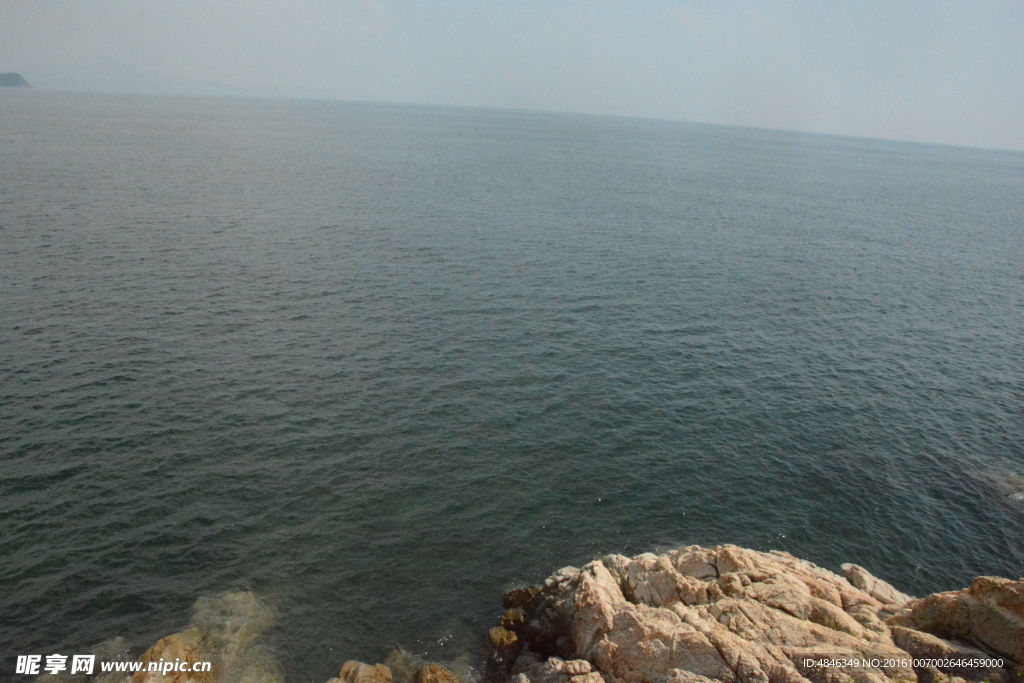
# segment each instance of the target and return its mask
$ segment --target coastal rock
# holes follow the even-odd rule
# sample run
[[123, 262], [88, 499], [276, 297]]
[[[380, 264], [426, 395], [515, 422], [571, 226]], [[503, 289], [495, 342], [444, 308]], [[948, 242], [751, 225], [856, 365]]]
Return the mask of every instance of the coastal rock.
[[[594, 676], [594, 683], [807, 683], [883, 683], [890, 681], [954, 683], [958, 680], [1017, 683], [1014, 663], [1024, 664], [1024, 589], [1016, 582], [982, 577], [967, 591], [915, 600], [857, 565], [843, 565], [844, 577], [782, 552], [764, 553], [727, 545], [709, 549], [693, 546], [659, 555], [647, 553], [632, 558], [613, 554], [579, 568], [565, 567], [536, 588], [517, 590], [506, 596], [506, 606], [521, 611], [521, 619], [503, 619], [501, 629], [515, 633], [521, 650], [507, 671], [519, 683], [583, 683], [581, 676]], [[912, 652], [933, 658], [990, 658], [989, 650], [1006, 655], [1008, 668], [912, 669]], [[851, 659], [868, 660], [875, 666], [842, 664]]]
[[371, 665], [356, 661], [351, 660], [344, 663], [340, 671], [338, 678], [343, 683], [392, 683], [393, 677], [390, 668], [382, 664], [377, 664]]
[[436, 662], [428, 662], [404, 649], [395, 649], [389, 655], [385, 664], [376, 663], [372, 665], [357, 661], [348, 661], [344, 663], [338, 676], [329, 680], [327, 683], [463, 683], [462, 678], [448, 667]]
[[[1024, 683], [1024, 581], [978, 576], [968, 589], [912, 598], [857, 565], [842, 565], [844, 577], [783, 552], [765, 553], [727, 545], [709, 549], [693, 546], [661, 554], [609, 555], [579, 568], [567, 566], [546, 579], [542, 585], [510, 591], [505, 597], [505, 612], [487, 637], [483, 678], [488, 683], [926, 683]], [[211, 671], [139, 671], [127, 683], [282, 683], [284, 677], [271, 655], [259, 645], [259, 636], [273, 623], [273, 613], [251, 593], [243, 592], [198, 600], [188, 629], [159, 640], [140, 659], [146, 669], [151, 662], [211, 662]], [[460, 676], [443, 666], [397, 649], [384, 665], [347, 661], [330, 683], [461, 683]], [[124, 676], [72, 677], [57, 675], [39, 677], [38, 683], [124, 683]], [[110, 641], [108, 657], [125, 659], [124, 641]], [[465, 680], [480, 680], [467, 668]]]
[[[924, 659], [992, 659], [991, 654], [972, 646], [940, 638], [934, 635], [900, 626], [891, 626], [894, 641], [899, 647], [915, 658]], [[945, 673], [970, 681], [986, 681], [990, 683], [1008, 683], [1011, 677], [1007, 669], [990, 667], [952, 667], [946, 669]]]
[[[282, 683], [283, 676], [272, 656], [256, 643], [257, 639], [273, 622], [273, 610], [260, 602], [252, 592], [232, 592], [213, 598], [202, 598], [196, 602], [190, 627], [184, 631], [162, 638], [142, 655], [143, 670], [131, 676], [128, 683]], [[147, 671], [151, 662], [160, 664], [161, 660], [168, 663], [179, 661], [193, 666], [197, 663], [210, 662], [210, 671]]]
[[453, 672], [439, 663], [429, 663], [418, 670], [413, 678], [413, 683], [462, 683], [459, 677]]
[[212, 650], [204, 641], [204, 634], [196, 627], [163, 638], [146, 651], [140, 659], [143, 664], [143, 670], [135, 674], [129, 679], [131, 683], [215, 683], [212, 667], [210, 672], [181, 672], [165, 673], [160, 671], [152, 672], [145, 671], [151, 662], [173, 662], [178, 661], [194, 663], [211, 661], [214, 656]]
[[1024, 580], [1016, 581], [998, 577], [977, 577], [969, 588], [958, 591], [938, 593], [908, 603], [888, 621], [891, 625], [909, 628], [946, 639], [957, 639], [975, 643], [1012, 659], [1019, 664], [1024, 665]]
[[862, 567], [848, 563], [841, 565], [844, 577], [855, 587], [867, 593], [886, 605], [901, 605], [912, 599], [909, 595], [902, 593], [883, 581], [875, 577]]
[[508, 670], [518, 655], [522, 645], [519, 635], [513, 630], [502, 625], [490, 629], [485, 654], [485, 666], [489, 672], [498, 672]]
[[606, 683], [600, 673], [596, 672], [588, 661], [579, 659], [566, 661], [556, 657], [551, 657], [545, 662], [535, 662], [525, 671], [516, 675], [513, 680], [519, 683]]

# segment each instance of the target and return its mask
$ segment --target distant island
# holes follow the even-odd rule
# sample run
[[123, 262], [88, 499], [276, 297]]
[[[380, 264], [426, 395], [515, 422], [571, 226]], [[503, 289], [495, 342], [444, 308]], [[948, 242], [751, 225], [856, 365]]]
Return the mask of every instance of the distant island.
[[15, 87], [30, 88], [31, 86], [20, 74], [12, 72], [0, 73], [0, 87]]

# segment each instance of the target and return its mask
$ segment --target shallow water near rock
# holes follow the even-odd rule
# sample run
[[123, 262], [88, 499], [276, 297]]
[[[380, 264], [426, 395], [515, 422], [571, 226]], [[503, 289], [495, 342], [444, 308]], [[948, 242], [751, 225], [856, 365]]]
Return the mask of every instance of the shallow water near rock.
[[693, 543], [783, 549], [833, 570], [852, 561], [912, 595], [967, 586], [975, 575], [1024, 575], [1024, 507], [1016, 497], [1024, 472], [1024, 154], [655, 121], [461, 109], [340, 103], [64, 94], [21, 91], [0, 96], [0, 281], [3, 327], [0, 333], [0, 637], [7, 654], [81, 652], [121, 635], [137, 650], [187, 626], [195, 599], [248, 587], [274, 606], [278, 620], [267, 636], [290, 681], [325, 681], [348, 659], [383, 661], [395, 646], [445, 662], [475, 656], [507, 589], [608, 552], [635, 552]]

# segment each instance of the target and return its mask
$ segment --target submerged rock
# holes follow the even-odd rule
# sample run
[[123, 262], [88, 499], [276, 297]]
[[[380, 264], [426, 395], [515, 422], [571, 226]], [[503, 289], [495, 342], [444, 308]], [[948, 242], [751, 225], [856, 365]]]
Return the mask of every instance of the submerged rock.
[[412, 683], [418, 672], [427, 665], [426, 660], [404, 649], [399, 648], [392, 651], [383, 664], [391, 670], [394, 683]]
[[211, 667], [211, 671], [187, 672], [167, 672], [159, 671], [153, 672], [145, 671], [151, 662], [180, 662], [199, 663], [212, 660], [215, 656], [213, 649], [204, 642], [204, 634], [199, 628], [193, 628], [163, 638], [146, 651], [140, 659], [144, 670], [135, 674], [129, 679], [131, 683], [215, 683], [214, 674]]
[[417, 671], [413, 679], [414, 683], [462, 683], [461, 679], [453, 672], [444, 666], [438, 663], [428, 663]]
[[[271, 654], [257, 643], [257, 639], [274, 621], [273, 611], [250, 592], [230, 592], [215, 598], [202, 598], [196, 602], [190, 629], [162, 638], [142, 655], [143, 670], [128, 678], [129, 683], [282, 683], [284, 679], [280, 668]], [[210, 662], [209, 671], [154, 671], [147, 671], [149, 662], [164, 663], [185, 662], [192, 666], [196, 663]]]

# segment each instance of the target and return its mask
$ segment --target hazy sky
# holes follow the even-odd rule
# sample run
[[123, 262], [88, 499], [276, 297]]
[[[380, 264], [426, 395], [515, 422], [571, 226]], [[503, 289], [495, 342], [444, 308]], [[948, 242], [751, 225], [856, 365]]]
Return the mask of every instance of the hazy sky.
[[602, 1], [446, 2], [362, 1], [0, 0], [0, 71], [18, 71], [36, 87], [61, 90], [257, 95], [462, 105], [620, 115], [733, 124], [1024, 150], [1024, 2], [616, 2]]

